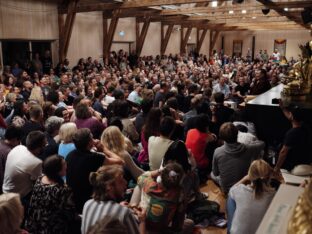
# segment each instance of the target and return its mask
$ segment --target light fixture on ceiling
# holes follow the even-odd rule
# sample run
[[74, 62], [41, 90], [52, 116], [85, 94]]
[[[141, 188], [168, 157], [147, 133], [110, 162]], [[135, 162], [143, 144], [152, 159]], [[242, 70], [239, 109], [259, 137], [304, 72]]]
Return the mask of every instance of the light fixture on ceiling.
[[284, 11], [288, 11], [288, 8], [284, 8]]
[[253, 16], [252, 19], [256, 19], [256, 16]]
[[265, 16], [266, 15], [270, 12], [270, 9], [268, 8], [264, 8], [263, 10], [262, 8], [262, 12]]
[[234, 14], [234, 12], [235, 11], [231, 10], [230, 9], [229, 14]]
[[124, 31], [120, 31], [119, 34], [119, 36], [123, 37], [125, 34], [125, 32]]
[[244, 0], [232, 0], [232, 4], [240, 4], [244, 2]]
[[247, 12], [245, 9], [241, 11], [243, 13], [241, 14], [246, 14]]
[[218, 6], [218, 2], [216, 1], [212, 1], [211, 6], [213, 7], [217, 7]]

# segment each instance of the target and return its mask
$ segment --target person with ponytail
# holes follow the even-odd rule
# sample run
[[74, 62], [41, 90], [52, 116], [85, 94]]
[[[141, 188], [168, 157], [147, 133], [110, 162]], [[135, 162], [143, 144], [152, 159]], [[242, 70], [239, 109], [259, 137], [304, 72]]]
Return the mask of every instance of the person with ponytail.
[[254, 160], [249, 168], [248, 174], [240, 181], [231, 188], [229, 192], [229, 197], [227, 202], [228, 228], [231, 234], [246, 234], [255, 233], [276, 192], [272, 185], [272, 180], [273, 170], [270, 165], [263, 160]]
[[[90, 172], [89, 181], [93, 188], [93, 192], [92, 199], [88, 200], [83, 207], [81, 232], [84, 234], [90, 233], [98, 221], [109, 217], [120, 222], [121, 224], [125, 226], [129, 234], [145, 234], [145, 211], [138, 209], [131, 210], [127, 207], [125, 202], [122, 202], [127, 186], [127, 182], [124, 178], [124, 174], [122, 166], [116, 165], [106, 165], [101, 167], [95, 172]], [[137, 217], [133, 214], [137, 214]]]
[[54, 155], [47, 158], [43, 163], [43, 171], [44, 175], [39, 178], [35, 183], [30, 201], [29, 207], [26, 214], [25, 227], [30, 233], [47, 233], [45, 234], [54, 233], [75, 233], [79, 232], [79, 227], [80, 227], [78, 214], [76, 214], [76, 210], [73, 202], [71, 189], [67, 187], [62, 178], [66, 175], [66, 163], [62, 156]]
[[141, 190], [141, 197], [140, 206], [147, 210], [146, 223], [146, 228], [149, 233], [158, 233], [162, 232], [167, 233], [175, 232], [182, 233], [192, 233], [194, 226], [193, 220], [185, 219], [185, 198], [183, 192], [182, 183], [184, 176], [184, 171], [180, 164], [174, 163], [168, 163], [165, 167], [159, 170], [147, 172], [138, 178], [138, 185]]

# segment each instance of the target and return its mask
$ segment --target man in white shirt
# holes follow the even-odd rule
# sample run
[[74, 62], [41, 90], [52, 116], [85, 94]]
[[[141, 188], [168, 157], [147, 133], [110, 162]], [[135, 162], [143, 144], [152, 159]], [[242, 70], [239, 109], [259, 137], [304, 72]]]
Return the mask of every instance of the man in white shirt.
[[273, 61], [279, 63], [280, 61], [280, 54], [277, 49], [275, 49], [272, 56], [273, 57]]
[[21, 198], [25, 198], [32, 190], [34, 181], [42, 174], [42, 161], [38, 157], [42, 153], [44, 148], [47, 143], [46, 137], [43, 132], [39, 131], [34, 131], [29, 133], [26, 139], [26, 147], [22, 145], [17, 146], [11, 150], [11, 151], [8, 155], [5, 170], [3, 185], [3, 193], [9, 193], [11, 192], [20, 194]]

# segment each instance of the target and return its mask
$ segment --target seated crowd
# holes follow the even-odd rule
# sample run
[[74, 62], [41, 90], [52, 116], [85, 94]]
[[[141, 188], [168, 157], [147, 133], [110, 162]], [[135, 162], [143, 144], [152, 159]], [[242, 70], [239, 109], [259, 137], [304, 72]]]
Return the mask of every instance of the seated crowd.
[[194, 233], [194, 222], [187, 213], [189, 205], [194, 201], [206, 199], [199, 189], [210, 178], [219, 186], [227, 199], [228, 232], [242, 234], [255, 232], [277, 189], [277, 185], [282, 181], [280, 169], [285, 168], [290, 170], [299, 164], [310, 164], [312, 159], [304, 156], [311, 139], [310, 133], [303, 122], [303, 116], [299, 109], [291, 106], [283, 108], [283, 112], [292, 125], [283, 142], [276, 165], [273, 169], [265, 160], [266, 144], [256, 136], [256, 126], [247, 119], [244, 111], [230, 108], [227, 103], [243, 103], [247, 95], [258, 95], [267, 91], [283, 79], [289, 67], [272, 60], [257, 59], [252, 62], [243, 58], [217, 58], [209, 60], [203, 55], [179, 55], [139, 57], [121, 51], [112, 53], [104, 65], [90, 57], [86, 60], [80, 59], [77, 65], [71, 68], [67, 59], [54, 68], [45, 66], [21, 69], [5, 67], [0, 86], [0, 195], [0, 233], [189, 233]]

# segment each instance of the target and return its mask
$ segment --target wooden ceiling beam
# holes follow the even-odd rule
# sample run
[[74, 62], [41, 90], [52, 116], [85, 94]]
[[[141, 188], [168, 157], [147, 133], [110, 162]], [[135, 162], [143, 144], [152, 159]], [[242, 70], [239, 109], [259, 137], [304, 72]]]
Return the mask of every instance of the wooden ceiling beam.
[[174, 24], [172, 24], [168, 25], [166, 32], [165, 34], [165, 26], [162, 22], [161, 24], [161, 55], [165, 54], [166, 49], [172, 32], [173, 30]]
[[220, 31], [216, 31], [210, 30], [210, 41], [209, 50], [209, 54], [211, 57], [213, 50], [213, 49], [215, 46], [215, 44], [219, 35]]
[[[134, 1], [130, 1], [111, 3], [89, 3], [79, 4], [77, 7], [77, 12], [83, 12], [100, 11], [118, 9], [139, 8], [160, 6], [163, 5], [176, 5], [180, 4], [201, 3], [205, 3], [213, 1], [211, 0], [132, 0]], [[64, 10], [61, 5], [60, 7], [60, 11]], [[225, 1], [229, 1], [231, 0], [227, 0]]]
[[196, 46], [196, 52], [199, 54], [204, 40], [206, 36], [208, 29], [206, 28], [207, 29], [202, 29], [201, 35], [200, 36], [200, 31], [201, 31], [198, 27], [197, 29], [197, 34], [196, 41], [197, 39]]
[[[233, 5], [221, 6], [217, 8], [205, 7], [192, 7], [188, 8], [172, 9], [167, 9], [163, 10], [158, 14], [163, 15], [174, 15], [185, 14], [204, 13], [229, 12], [227, 11], [231, 10], [235, 11], [234, 12], [238, 10], [246, 9], [248, 13], [248, 11], [254, 11], [259, 10], [260, 13], [263, 8], [264, 8], [263, 5], [258, 4], [248, 4], [244, 5]], [[290, 9], [290, 10], [293, 8], [302, 8], [306, 7], [310, 5], [311, 7], [311, 3], [304, 2], [300, 1], [302, 5], [299, 7], [298, 6], [293, 4], [288, 6], [289, 3], [277, 3], [277, 6], [275, 5], [270, 4], [266, 7], [275, 10], [273, 9], [278, 9], [282, 8], [283, 9], [286, 7]], [[298, 12], [299, 11], [295, 10], [293, 11]]]
[[[120, 10], [119, 9], [115, 9], [117, 10], [114, 10], [112, 19], [111, 20], [108, 29], [108, 31], [104, 32], [103, 33], [103, 56], [106, 58], [108, 58], [110, 51], [113, 39], [117, 26], [119, 19], [119, 14]], [[103, 30], [107, 30], [107, 26], [104, 25], [108, 23], [102, 22], [104, 23], [103, 28]]]
[[[310, 26], [303, 24], [302, 20], [299, 18], [293, 15], [293, 13], [285, 11], [284, 12], [284, 8], [287, 6], [281, 6], [281, 4], [277, 2], [273, 2], [270, 0], [257, 0], [258, 2], [263, 4], [265, 6], [275, 6], [274, 10], [279, 14], [283, 16], [285, 16], [289, 19], [304, 27], [308, 29], [310, 29]], [[307, 1], [304, 3], [309, 3], [310, 7], [311, 5], [311, 1]], [[291, 2], [287, 3], [290, 4], [294, 4]]]
[[180, 51], [181, 55], [182, 53], [186, 53], [186, 46], [190, 36], [192, 29], [192, 28], [193, 27], [189, 26], [188, 25], [186, 33], [184, 35], [184, 27], [181, 28], [181, 38]]
[[[158, 15], [158, 12], [160, 11], [153, 9], [139, 9], [133, 8], [135, 9], [129, 8], [131, 9], [124, 9], [120, 11], [119, 18], [136, 17], [147, 17], [153, 15]], [[107, 10], [102, 12], [104, 13], [106, 18], [112, 18], [112, 12], [111, 10]]]
[[139, 32], [140, 26], [139, 28], [139, 23], [140, 22], [136, 21], [137, 26], [136, 27], [136, 52], [137, 56], [140, 56], [144, 43], [148, 30], [151, 20], [150, 22], [150, 17], [149, 16], [148, 18], [146, 18], [143, 24], [143, 26], [141, 32]]
[[70, 40], [74, 23], [76, 14], [76, 8], [79, 1], [80, 0], [73, 0], [68, 2], [67, 13], [65, 21], [61, 13], [59, 12], [58, 20], [59, 24], [59, 61], [64, 61], [67, 55]]

